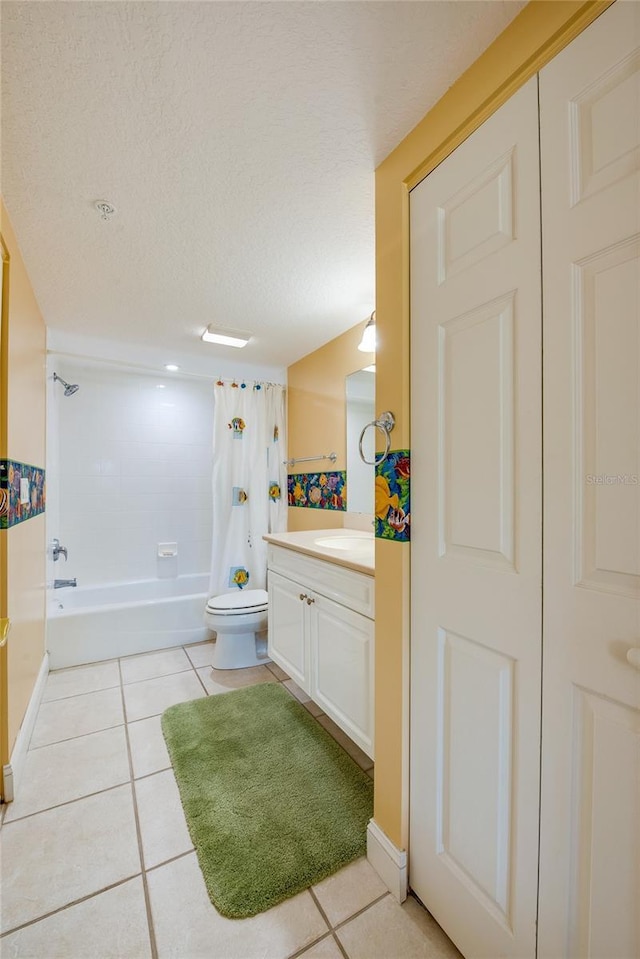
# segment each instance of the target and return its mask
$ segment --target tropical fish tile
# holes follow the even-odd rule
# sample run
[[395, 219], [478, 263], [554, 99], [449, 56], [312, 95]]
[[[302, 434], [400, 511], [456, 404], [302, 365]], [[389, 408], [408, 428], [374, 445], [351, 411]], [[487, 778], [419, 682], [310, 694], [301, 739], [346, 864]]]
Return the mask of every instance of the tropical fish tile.
[[383, 463], [377, 464], [375, 480], [375, 534], [377, 538], [406, 542], [410, 540], [410, 450], [390, 451]]
[[[9, 528], [36, 516], [44, 512], [46, 503], [45, 470], [41, 468], [11, 460], [2, 459], [0, 463], [0, 528]], [[20, 491], [21, 479], [29, 479], [29, 503], [20, 503]]]
[[288, 505], [294, 507], [302, 507], [343, 511], [347, 509], [346, 471], [330, 471], [321, 473], [288, 474]]

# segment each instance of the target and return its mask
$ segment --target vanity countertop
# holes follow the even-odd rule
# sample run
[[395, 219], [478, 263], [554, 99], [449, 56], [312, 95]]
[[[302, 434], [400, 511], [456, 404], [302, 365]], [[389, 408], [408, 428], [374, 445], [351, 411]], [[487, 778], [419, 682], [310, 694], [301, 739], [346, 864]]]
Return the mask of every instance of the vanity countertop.
[[280, 533], [264, 535], [263, 539], [271, 544], [309, 555], [322, 560], [370, 575], [375, 574], [375, 541], [373, 532], [343, 528], [334, 528]]

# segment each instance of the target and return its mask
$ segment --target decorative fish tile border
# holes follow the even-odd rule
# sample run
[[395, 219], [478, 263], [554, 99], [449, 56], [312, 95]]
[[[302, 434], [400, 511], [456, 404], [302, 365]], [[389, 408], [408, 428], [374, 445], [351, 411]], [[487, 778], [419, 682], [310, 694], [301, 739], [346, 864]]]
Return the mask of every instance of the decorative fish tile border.
[[[0, 529], [7, 529], [43, 513], [46, 505], [45, 470], [34, 466], [3, 458], [0, 462]], [[20, 502], [20, 491], [21, 479], [29, 479], [29, 502], [25, 504]]]
[[382, 463], [376, 467], [375, 486], [375, 538], [406, 542], [410, 541], [410, 450], [399, 450], [390, 452]]
[[288, 475], [288, 506], [293, 507], [301, 507], [343, 511], [347, 509], [346, 471], [329, 471], [324, 473], [300, 473]]

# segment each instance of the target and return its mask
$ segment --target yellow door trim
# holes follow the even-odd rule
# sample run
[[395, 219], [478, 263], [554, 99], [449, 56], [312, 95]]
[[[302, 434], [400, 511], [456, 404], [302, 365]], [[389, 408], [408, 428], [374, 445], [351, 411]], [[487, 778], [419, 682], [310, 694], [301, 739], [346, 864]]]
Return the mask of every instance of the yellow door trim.
[[[376, 359], [376, 409], [392, 409], [396, 416], [394, 447], [410, 450], [410, 367], [409, 192], [530, 78], [612, 4], [613, 0], [532, 0], [376, 170], [376, 308], [378, 349]], [[376, 544], [376, 719], [375, 723], [376, 763], [374, 817], [377, 824], [399, 848], [406, 848], [408, 837], [409, 721], [409, 554], [404, 545], [379, 540]]]
[[1, 232], [0, 235], [0, 252], [3, 266], [2, 287], [2, 295], [0, 303], [1, 314], [0, 319], [0, 459], [8, 457], [8, 373], [9, 303], [10, 263], [10, 255]]
[[[4, 796], [4, 781], [3, 768], [9, 761], [8, 718], [8, 682], [6, 637], [4, 633], [4, 623], [8, 623], [8, 529], [0, 530], [0, 626], [2, 630], [0, 637], [0, 801]], [[8, 364], [10, 256], [4, 240], [0, 233], [0, 251], [2, 259], [2, 292], [0, 309], [0, 459], [8, 459]]]

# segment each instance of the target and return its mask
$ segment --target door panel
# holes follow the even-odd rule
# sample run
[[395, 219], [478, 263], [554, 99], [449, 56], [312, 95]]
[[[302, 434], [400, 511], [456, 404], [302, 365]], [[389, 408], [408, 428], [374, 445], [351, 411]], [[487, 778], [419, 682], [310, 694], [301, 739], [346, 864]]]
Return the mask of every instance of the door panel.
[[533, 79], [411, 193], [412, 433], [411, 809], [409, 883], [464, 954], [476, 957], [535, 956], [540, 722], [541, 620], [541, 368], [540, 243], [537, 79]]
[[513, 567], [515, 531], [513, 521], [514, 487], [514, 356], [513, 352], [514, 292], [492, 303], [484, 304], [464, 315], [442, 323], [439, 329], [439, 381], [442, 386], [438, 429], [441, 452], [439, 483], [440, 495], [439, 522], [441, 539], [440, 556], [457, 556], [475, 564]]
[[628, 649], [640, 645], [640, 53], [640, 4], [617, 2], [540, 73], [540, 103], [543, 216], [545, 473], [544, 656], [539, 956], [543, 959], [627, 959], [640, 953], [637, 905], [639, 898], [640, 673], [626, 660]]
[[[437, 773], [438, 834], [436, 842], [442, 859], [459, 879], [501, 924], [508, 925], [510, 913], [512, 805], [511, 800], [513, 749], [513, 724], [512, 720], [514, 673], [513, 660], [465, 637], [439, 630], [438, 685], [438, 741], [442, 744]], [[473, 796], [474, 816], [469, 816], [469, 796]], [[486, 831], [478, 830], [477, 821], [486, 825]]]

